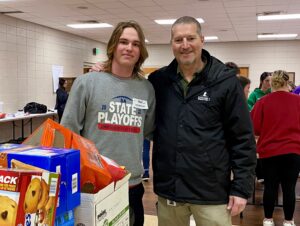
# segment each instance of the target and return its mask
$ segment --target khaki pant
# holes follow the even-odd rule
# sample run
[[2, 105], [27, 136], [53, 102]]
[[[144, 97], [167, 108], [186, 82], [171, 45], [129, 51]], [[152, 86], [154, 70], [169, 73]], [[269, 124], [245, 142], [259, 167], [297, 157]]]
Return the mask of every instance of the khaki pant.
[[176, 203], [176, 206], [168, 205], [167, 203], [167, 199], [161, 198], [163, 197], [158, 197], [158, 226], [190, 226], [190, 216], [193, 215], [197, 226], [232, 226], [230, 212], [226, 209], [227, 205], [201, 205], [185, 203]]

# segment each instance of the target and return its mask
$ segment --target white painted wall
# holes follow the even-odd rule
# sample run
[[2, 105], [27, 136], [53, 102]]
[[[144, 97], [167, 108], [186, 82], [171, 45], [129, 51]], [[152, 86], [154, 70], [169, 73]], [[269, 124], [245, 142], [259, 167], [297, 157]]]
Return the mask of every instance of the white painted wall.
[[[84, 62], [95, 62], [105, 59], [105, 45], [101, 43], [63, 32], [3, 15], [0, 15], [0, 101], [4, 102], [4, 112], [13, 112], [24, 107], [26, 103], [33, 101], [45, 104], [50, 108], [54, 108], [56, 95], [53, 91], [52, 72], [52, 65], [60, 65], [64, 66], [64, 77], [75, 77], [83, 73], [83, 68]], [[102, 55], [93, 56], [92, 49], [96, 47], [100, 48]]]
[[[232, 61], [236, 63], [240, 66], [249, 66], [249, 77], [251, 80], [251, 90], [252, 90], [259, 85], [259, 78], [262, 72], [267, 71], [271, 72], [275, 70], [282, 69], [291, 72], [296, 72], [295, 81], [296, 85], [300, 85], [300, 41], [261, 41], [257, 42], [242, 42], [212, 43], [206, 43], [203, 47], [207, 50], [214, 56], [223, 62]], [[145, 67], [160, 67], [169, 64], [173, 58], [173, 54], [170, 45], [153, 45], [148, 48], [150, 57], [145, 63]]]
[[[14, 113], [19, 109], [23, 109], [26, 103], [34, 101], [40, 103], [46, 104], [49, 108], [54, 108], [56, 95], [53, 91], [52, 69], [52, 65], [60, 65], [64, 66], [64, 77], [75, 77], [83, 73], [84, 62], [92, 62], [103, 61], [106, 57], [106, 46], [102, 43], [91, 40], [31, 23], [25, 21], [2, 15], [0, 15], [0, 102], [4, 102], [4, 107], [3, 111], [7, 113]], [[12, 122], [0, 123], [0, 143], [12, 139]], [[21, 129], [21, 121], [16, 121], [16, 138], [20, 137]], [[34, 119], [33, 130], [42, 123], [44, 119]], [[95, 47], [99, 48], [102, 54], [93, 57], [92, 50]], [[25, 136], [29, 136], [28, 120], [26, 120]]]

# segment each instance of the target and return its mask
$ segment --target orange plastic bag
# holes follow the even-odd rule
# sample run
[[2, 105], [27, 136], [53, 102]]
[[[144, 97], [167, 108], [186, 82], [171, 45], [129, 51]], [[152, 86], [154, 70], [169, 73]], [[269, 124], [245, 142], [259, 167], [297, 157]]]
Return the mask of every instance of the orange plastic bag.
[[94, 143], [91, 141], [79, 135], [64, 127], [58, 123], [48, 118], [44, 123], [35, 130], [23, 143], [29, 145], [50, 147], [65, 148], [71, 148], [80, 150], [80, 181], [81, 191], [91, 193], [95, 193], [109, 184], [112, 180], [108, 167], [105, 161], [101, 159], [100, 155]]
[[102, 155], [101, 156], [102, 161], [106, 162], [108, 169], [112, 177], [112, 180], [116, 182], [117, 181], [123, 178], [127, 173], [124, 166], [122, 166], [118, 165], [115, 161], [109, 158]]
[[74, 133], [73, 132], [72, 148], [80, 150], [81, 154], [81, 191], [88, 193], [95, 193], [106, 186], [111, 182], [112, 182], [112, 178], [108, 170], [108, 167], [105, 161], [102, 160], [100, 155], [94, 143], [87, 139]]

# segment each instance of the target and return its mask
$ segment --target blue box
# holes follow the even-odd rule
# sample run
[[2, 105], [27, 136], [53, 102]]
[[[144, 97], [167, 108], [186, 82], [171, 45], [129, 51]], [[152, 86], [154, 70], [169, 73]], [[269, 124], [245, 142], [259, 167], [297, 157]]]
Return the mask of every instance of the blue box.
[[67, 204], [66, 211], [72, 210], [76, 207], [80, 205], [80, 151], [78, 150], [72, 149], [54, 148], [50, 148], [42, 147], [44, 148], [42, 149], [55, 151], [56, 153], [60, 153], [65, 156], [66, 160], [66, 165], [67, 191]]
[[7, 154], [7, 163], [9, 168], [11, 168], [11, 160], [15, 159], [15, 160], [41, 168], [53, 172], [60, 173], [61, 175], [60, 193], [59, 194], [58, 206], [56, 212], [57, 216], [62, 214], [69, 210], [73, 210], [76, 206], [80, 205], [80, 153], [78, 150], [70, 149], [50, 148], [42, 147], [35, 147], [30, 149], [24, 150], [20, 150], [16, 152], [12, 152], [12, 148]]
[[74, 211], [72, 210], [70, 210], [56, 217], [55, 222], [55, 226], [74, 226], [75, 222], [74, 217]]

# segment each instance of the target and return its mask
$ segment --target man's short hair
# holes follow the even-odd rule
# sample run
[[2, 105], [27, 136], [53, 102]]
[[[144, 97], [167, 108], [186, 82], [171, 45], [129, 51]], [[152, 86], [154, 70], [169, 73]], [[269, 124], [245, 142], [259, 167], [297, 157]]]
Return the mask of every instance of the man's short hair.
[[199, 22], [193, 17], [188, 16], [185, 16], [178, 18], [173, 24], [171, 28], [171, 38], [173, 38], [173, 27], [179, 24], [195, 24], [197, 27], [197, 32], [200, 36], [202, 35], [201, 32], [201, 26]]

